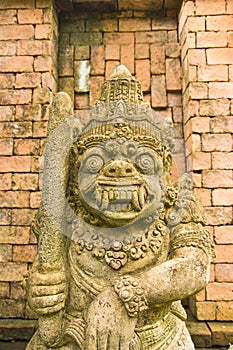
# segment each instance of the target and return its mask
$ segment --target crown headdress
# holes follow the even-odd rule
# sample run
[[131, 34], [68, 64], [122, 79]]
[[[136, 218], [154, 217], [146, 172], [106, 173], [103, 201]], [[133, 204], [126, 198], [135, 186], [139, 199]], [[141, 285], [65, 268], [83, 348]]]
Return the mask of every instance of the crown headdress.
[[110, 78], [104, 82], [102, 86], [100, 96], [91, 112], [91, 120], [84, 129], [82, 134], [79, 139], [81, 143], [85, 141], [85, 146], [88, 147], [100, 142], [100, 139], [122, 137], [136, 139], [140, 142], [146, 143], [151, 147], [155, 148], [158, 153], [163, 152], [164, 148], [170, 153], [173, 149], [174, 145], [173, 140], [174, 139], [172, 123], [151, 110], [149, 103], [144, 102], [140, 83], [135, 79], [124, 65], [119, 65]]

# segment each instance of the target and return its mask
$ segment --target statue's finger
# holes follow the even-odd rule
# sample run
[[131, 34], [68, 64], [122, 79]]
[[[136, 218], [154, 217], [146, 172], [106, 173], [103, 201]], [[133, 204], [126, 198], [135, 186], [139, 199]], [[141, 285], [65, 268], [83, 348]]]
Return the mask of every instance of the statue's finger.
[[98, 349], [97, 346], [97, 339], [96, 328], [92, 326], [93, 327], [88, 327], [86, 334], [86, 345], [85, 349], [88, 350], [94, 350]]
[[36, 286], [36, 285], [40, 285], [44, 286], [49, 285], [56, 285], [65, 282], [65, 277], [63, 273], [59, 272], [53, 273], [44, 274], [40, 273], [34, 273], [31, 277], [31, 283]]
[[37, 308], [44, 308], [52, 306], [54, 306], [59, 303], [63, 301], [64, 301], [65, 297], [64, 293], [59, 293], [61, 294], [46, 296], [36, 297], [32, 298], [33, 304], [36, 305]]
[[61, 284], [49, 286], [33, 286], [32, 289], [31, 293], [33, 297], [47, 296], [52, 295], [54, 295], [65, 292], [66, 284], [64, 283]]
[[58, 312], [64, 308], [64, 301], [56, 305], [51, 307], [41, 308], [35, 308], [34, 310], [40, 315], [45, 315], [54, 313]]
[[97, 349], [102, 350], [108, 350], [109, 337], [109, 333], [107, 331], [103, 332], [101, 331], [97, 331], [97, 347], [98, 345]]

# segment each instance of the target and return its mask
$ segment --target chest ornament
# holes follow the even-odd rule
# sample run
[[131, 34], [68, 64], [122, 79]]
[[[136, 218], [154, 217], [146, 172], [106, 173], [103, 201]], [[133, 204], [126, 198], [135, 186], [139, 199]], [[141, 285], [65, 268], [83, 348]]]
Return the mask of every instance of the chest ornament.
[[72, 237], [75, 242], [75, 251], [80, 255], [86, 251], [90, 251], [93, 257], [99, 260], [105, 261], [112, 269], [117, 270], [126, 265], [130, 261], [136, 261], [145, 258], [147, 254], [152, 252], [155, 256], [160, 254], [160, 253], [169, 231], [165, 223], [161, 218], [157, 222], [152, 225], [146, 233], [137, 237], [131, 237], [120, 240], [107, 238], [103, 235], [94, 233], [89, 230], [84, 233], [83, 232], [79, 233], [78, 225], [78, 221], [73, 223], [73, 233]]

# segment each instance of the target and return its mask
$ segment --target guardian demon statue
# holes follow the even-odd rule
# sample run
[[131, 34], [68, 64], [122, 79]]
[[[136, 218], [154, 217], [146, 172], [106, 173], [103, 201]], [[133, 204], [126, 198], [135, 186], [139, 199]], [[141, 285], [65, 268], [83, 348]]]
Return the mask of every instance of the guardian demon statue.
[[149, 105], [144, 103], [139, 83], [124, 66], [119, 66], [109, 80], [103, 84], [100, 97], [92, 111], [90, 121], [82, 131], [75, 118], [70, 118], [71, 112], [68, 97], [62, 92], [57, 95], [52, 107], [44, 165], [44, 178], [41, 207], [33, 226], [38, 238], [38, 256], [27, 280], [27, 291], [29, 304], [39, 317], [39, 328], [28, 345], [27, 350], [59, 349], [64, 350], [190, 350], [194, 347], [185, 325], [186, 314], [179, 301], [205, 288], [208, 280], [209, 265], [214, 253], [211, 239], [205, 228], [201, 205], [191, 192], [189, 175], [183, 175], [177, 183], [171, 184], [173, 137], [171, 124], [152, 112]]

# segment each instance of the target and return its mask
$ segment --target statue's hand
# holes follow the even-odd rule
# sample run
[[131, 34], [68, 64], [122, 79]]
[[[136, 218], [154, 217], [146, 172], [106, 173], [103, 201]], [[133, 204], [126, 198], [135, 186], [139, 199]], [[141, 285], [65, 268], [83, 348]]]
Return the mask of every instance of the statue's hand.
[[65, 299], [66, 293], [65, 273], [61, 271], [60, 272], [42, 273], [37, 272], [33, 272], [28, 278], [27, 283], [27, 290], [29, 305], [34, 311], [40, 315], [45, 315], [57, 312], [64, 308]]
[[134, 330], [136, 325], [137, 319], [128, 316], [126, 309], [114, 291], [114, 290], [110, 288], [99, 294], [97, 298], [93, 301], [88, 310], [86, 320], [87, 324], [86, 335], [86, 343], [85, 350], [93, 350], [97, 349], [102, 350], [129, 350], [129, 345], [134, 335]]

